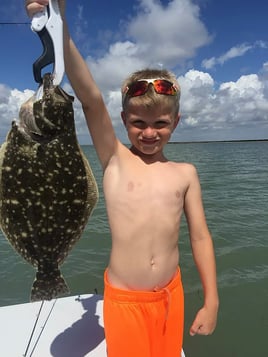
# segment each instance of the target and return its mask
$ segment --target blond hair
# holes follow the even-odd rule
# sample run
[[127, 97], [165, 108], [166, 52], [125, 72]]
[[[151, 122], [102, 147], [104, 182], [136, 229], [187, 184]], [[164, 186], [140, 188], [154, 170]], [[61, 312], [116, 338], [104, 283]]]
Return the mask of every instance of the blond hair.
[[[153, 69], [148, 68], [135, 72], [128, 77], [123, 83], [121, 88], [122, 98], [122, 105], [123, 111], [127, 111], [129, 105], [138, 106], [142, 106], [148, 109], [150, 109], [156, 106], [159, 106], [177, 115], [179, 111], [180, 87], [175, 75], [171, 72], [167, 70], [163, 69]], [[178, 90], [177, 91], [176, 95], [164, 95], [156, 93], [152, 85], [150, 85], [147, 91], [144, 95], [133, 97], [125, 95], [126, 89], [133, 83], [141, 79], [157, 79], [164, 79], [169, 81], [173, 83]]]

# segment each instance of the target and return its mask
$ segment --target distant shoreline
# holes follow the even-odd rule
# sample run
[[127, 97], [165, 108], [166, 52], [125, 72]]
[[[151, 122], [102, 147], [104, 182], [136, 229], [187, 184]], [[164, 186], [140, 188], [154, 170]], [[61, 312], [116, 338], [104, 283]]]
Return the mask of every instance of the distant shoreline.
[[[266, 139], [246, 139], [228, 140], [213, 140], [187, 141], [171, 141], [167, 143], [168, 145], [173, 144], [189, 144], [208, 143], [227, 143], [252, 142], [268, 142], [268, 138]], [[81, 146], [93, 146], [93, 144], [92, 143], [86, 144], [84, 144], [80, 143]], [[0, 141], [0, 147], [6, 141], [4, 140], [2, 141]], [[125, 145], [129, 145], [129, 143], [124, 143]]]
[[[212, 143], [231, 143], [250, 142], [268, 142], [268, 139], [238, 139], [236, 140], [210, 140], [192, 141], [171, 141], [167, 143], [167, 145], [178, 144], [191, 144]], [[81, 146], [85, 146], [90, 145], [88, 146], [93, 146], [93, 144], [81, 144]], [[128, 143], [122, 143], [125, 145], [131, 145]]]
[[[268, 139], [241, 139], [243, 140], [238, 139], [236, 140], [212, 140], [194, 141], [171, 141], [167, 143], [167, 145], [180, 144], [199, 144], [222, 143], [233, 143], [252, 142], [268, 142]], [[82, 146], [93, 146], [93, 144], [79, 144]], [[125, 145], [130, 146], [130, 144], [128, 143], [122, 143]]]
[[167, 144], [186, 144], [203, 143], [227, 143], [244, 142], [268, 142], [268, 139], [241, 139], [243, 140], [238, 139], [236, 140], [211, 140], [193, 141], [171, 141]]

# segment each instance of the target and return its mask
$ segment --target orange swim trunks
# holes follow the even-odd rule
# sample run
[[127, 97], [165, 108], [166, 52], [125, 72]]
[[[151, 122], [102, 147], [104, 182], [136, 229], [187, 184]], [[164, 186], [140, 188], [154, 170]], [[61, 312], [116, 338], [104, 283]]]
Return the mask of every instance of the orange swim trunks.
[[108, 357], [180, 357], [182, 348], [184, 320], [184, 296], [180, 270], [178, 269], [177, 273], [170, 283], [164, 288], [153, 292], [141, 291], [131, 291], [119, 289], [110, 285], [107, 278], [107, 269], [104, 275], [104, 323]]

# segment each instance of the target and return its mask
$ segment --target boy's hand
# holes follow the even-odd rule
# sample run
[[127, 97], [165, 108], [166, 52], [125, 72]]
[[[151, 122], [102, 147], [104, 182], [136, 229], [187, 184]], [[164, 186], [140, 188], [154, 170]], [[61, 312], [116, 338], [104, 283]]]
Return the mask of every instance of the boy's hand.
[[[45, 9], [43, 8], [48, 5], [49, 1], [50, 0], [25, 0], [25, 5], [26, 11], [29, 17], [32, 18], [34, 15], [35, 14]], [[62, 19], [63, 18], [65, 10], [65, 0], [58, 0], [59, 7], [60, 9]]]
[[25, 0], [25, 7], [28, 15], [31, 19], [34, 15], [34, 14], [43, 10], [44, 10], [45, 6], [47, 6], [49, 2], [48, 0], [40, 0], [36, 1], [32, 0]]
[[209, 308], [204, 306], [204, 307], [199, 310], [193, 323], [190, 329], [190, 335], [193, 336], [197, 334], [202, 335], [208, 335], [212, 334], [216, 326], [217, 320], [217, 316], [218, 308], [212, 309]]

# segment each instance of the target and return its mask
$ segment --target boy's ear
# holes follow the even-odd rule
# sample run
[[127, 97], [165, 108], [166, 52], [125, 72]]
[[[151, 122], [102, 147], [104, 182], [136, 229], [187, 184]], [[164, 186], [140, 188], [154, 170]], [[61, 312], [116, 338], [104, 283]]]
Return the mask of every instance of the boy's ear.
[[121, 111], [121, 116], [124, 126], [126, 126], [126, 113], [123, 111]]
[[179, 122], [181, 116], [179, 112], [176, 118], [175, 116], [173, 128], [173, 132], [176, 128]]

